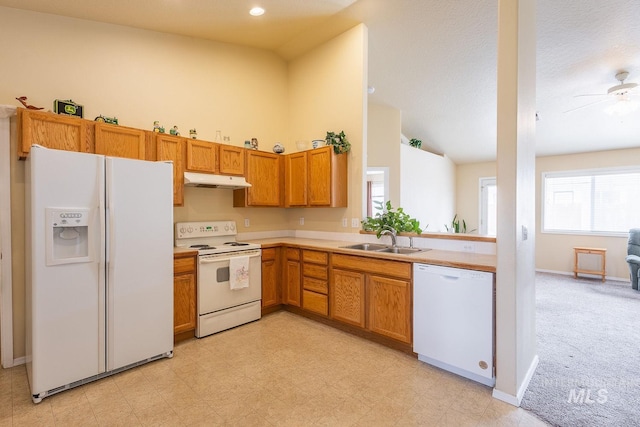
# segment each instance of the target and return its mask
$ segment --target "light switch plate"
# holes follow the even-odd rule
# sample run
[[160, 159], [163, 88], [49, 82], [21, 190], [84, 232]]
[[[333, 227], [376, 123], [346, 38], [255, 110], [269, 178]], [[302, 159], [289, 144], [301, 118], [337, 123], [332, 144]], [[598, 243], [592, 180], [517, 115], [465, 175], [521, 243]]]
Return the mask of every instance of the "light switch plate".
[[244, 221], [244, 226], [246, 227], [250, 227], [250, 220], [247, 218], [245, 218]]
[[359, 218], [352, 218], [352, 222], [351, 224], [352, 228], [360, 228], [360, 222]]

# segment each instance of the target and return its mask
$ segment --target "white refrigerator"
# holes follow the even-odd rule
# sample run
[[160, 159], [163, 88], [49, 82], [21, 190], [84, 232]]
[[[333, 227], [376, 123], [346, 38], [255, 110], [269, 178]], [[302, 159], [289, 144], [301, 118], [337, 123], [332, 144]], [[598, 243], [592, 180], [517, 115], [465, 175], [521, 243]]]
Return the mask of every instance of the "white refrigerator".
[[26, 332], [26, 363], [32, 397], [35, 403], [50, 395], [152, 360], [173, 356], [173, 225], [172, 164], [110, 157], [33, 146], [26, 162], [25, 226]]

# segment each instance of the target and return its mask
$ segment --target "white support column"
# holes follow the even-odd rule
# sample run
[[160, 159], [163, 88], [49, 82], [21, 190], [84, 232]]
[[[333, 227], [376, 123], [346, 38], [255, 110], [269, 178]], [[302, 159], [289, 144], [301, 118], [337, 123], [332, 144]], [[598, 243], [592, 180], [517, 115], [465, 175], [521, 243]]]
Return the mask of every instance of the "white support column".
[[493, 396], [518, 407], [539, 360], [536, 351], [535, 318], [535, 134], [536, 33], [535, 28], [536, 0], [499, 0], [498, 26], [497, 169], [497, 215], [498, 221], [497, 238], [496, 327], [496, 383]]
[[11, 213], [10, 190], [11, 186], [10, 177], [10, 118], [16, 114], [16, 107], [7, 105], [0, 105], [0, 251], [2, 255], [0, 261], [0, 362], [3, 368], [13, 367], [13, 342], [12, 301], [11, 238]]

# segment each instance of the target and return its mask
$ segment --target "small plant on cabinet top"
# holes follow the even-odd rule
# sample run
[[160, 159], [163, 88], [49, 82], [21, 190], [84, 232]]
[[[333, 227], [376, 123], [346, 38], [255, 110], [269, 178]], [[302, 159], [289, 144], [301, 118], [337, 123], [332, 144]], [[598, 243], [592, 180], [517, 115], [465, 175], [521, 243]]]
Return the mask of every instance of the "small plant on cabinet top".
[[471, 232], [469, 233], [476, 231], [476, 229], [475, 229], [468, 231], [467, 230], [466, 222], [462, 219], [462, 224], [461, 226], [460, 221], [461, 220], [457, 219], [457, 214], [456, 214], [453, 219], [451, 223], [450, 228], [446, 223], [445, 226], [447, 232], [454, 233], [464, 233]]
[[422, 141], [418, 139], [414, 138], [413, 138], [409, 140], [409, 145], [416, 148], [420, 149], [422, 144]]
[[[368, 217], [362, 221], [363, 231], [375, 231], [378, 238], [382, 236], [382, 231], [391, 229], [398, 233], [405, 232], [421, 234], [422, 232], [419, 221], [404, 212], [403, 208], [400, 207], [395, 210], [392, 206], [390, 200], [385, 203], [383, 213], [379, 213], [374, 217]], [[375, 202], [380, 209], [383, 205], [382, 202]]]
[[326, 141], [327, 145], [332, 145], [335, 153], [338, 154], [349, 153], [351, 145], [346, 136], [343, 130], [338, 134], [331, 132], [326, 132]]

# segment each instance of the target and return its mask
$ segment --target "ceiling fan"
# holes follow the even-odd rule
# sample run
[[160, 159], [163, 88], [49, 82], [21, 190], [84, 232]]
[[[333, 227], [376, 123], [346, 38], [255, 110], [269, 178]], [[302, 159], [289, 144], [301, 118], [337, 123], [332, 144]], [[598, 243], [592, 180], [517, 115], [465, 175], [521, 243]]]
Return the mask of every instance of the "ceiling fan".
[[637, 90], [638, 83], [624, 83], [629, 74], [627, 71], [620, 71], [614, 76], [620, 83], [609, 88], [606, 93], [596, 94], [587, 94], [577, 95], [574, 97], [601, 97], [601, 99], [576, 108], [565, 111], [565, 113], [568, 113], [598, 104], [606, 102], [614, 101], [614, 103], [608, 106], [604, 111], [611, 115], [623, 115], [635, 111], [639, 106], [638, 102], [634, 101], [632, 98], [640, 94]]

